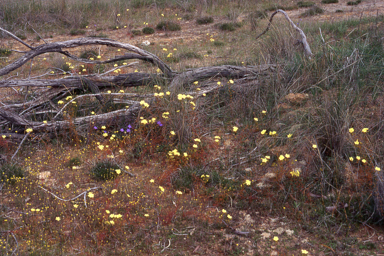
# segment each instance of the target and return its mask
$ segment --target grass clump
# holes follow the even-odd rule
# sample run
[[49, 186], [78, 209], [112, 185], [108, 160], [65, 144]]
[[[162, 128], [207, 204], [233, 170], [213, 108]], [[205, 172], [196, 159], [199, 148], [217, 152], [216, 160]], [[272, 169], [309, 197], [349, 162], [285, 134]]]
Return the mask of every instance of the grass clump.
[[79, 29], [73, 29], [71, 30], [70, 31], [70, 35], [73, 36], [79, 35], [83, 35], [87, 32], [85, 30]]
[[202, 59], [202, 56], [199, 54], [195, 52], [191, 51], [189, 52], [181, 53], [178, 57], [181, 59]]
[[154, 34], [155, 32], [156, 31], [152, 28], [150, 27], [146, 27], [142, 29], [142, 33], [144, 34], [148, 34], [146, 35], [150, 34]]
[[135, 29], [131, 31], [132, 35], [137, 36], [141, 36], [143, 33], [143, 31], [136, 29]]
[[89, 37], [102, 38], [108, 38], [108, 35], [103, 33], [101, 33], [97, 34], [89, 35]]
[[25, 174], [24, 169], [20, 166], [16, 164], [7, 164], [9, 163], [2, 165], [0, 168], [0, 182], [2, 182], [10, 184], [14, 184], [25, 176]]
[[205, 17], [198, 18], [196, 19], [196, 23], [200, 25], [213, 23], [214, 21], [213, 17], [209, 16], [203, 16]]
[[181, 30], [181, 26], [178, 24], [174, 22], [170, 21], [163, 21], [159, 23], [158, 23], [156, 27], [157, 30], [172, 31], [179, 31]]
[[312, 16], [323, 13], [324, 11], [323, 9], [317, 6], [314, 6], [312, 7], [303, 13], [302, 12], [301, 17], [307, 17]]
[[223, 31], [234, 31], [238, 28], [242, 26], [241, 25], [240, 23], [228, 22], [230, 23], [223, 23], [218, 25], [218, 28]]
[[214, 43], [214, 46], [220, 47], [225, 45], [225, 43], [221, 41], [214, 41], [213, 45]]
[[70, 159], [67, 164], [69, 164], [67, 165], [71, 167], [74, 166], [79, 166], [81, 163], [81, 159], [78, 157], [74, 157]]
[[95, 165], [90, 171], [90, 172], [93, 177], [94, 178], [98, 180], [109, 180], [113, 179], [118, 175], [116, 171], [117, 170], [121, 168], [117, 165], [113, 163], [106, 161], [102, 162], [100, 162]]
[[316, 4], [313, 2], [307, 2], [301, 1], [297, 3], [297, 5], [299, 8], [303, 8], [310, 7], [314, 6]]
[[338, 3], [338, 0], [322, 0], [322, 3], [325, 4], [329, 4]]

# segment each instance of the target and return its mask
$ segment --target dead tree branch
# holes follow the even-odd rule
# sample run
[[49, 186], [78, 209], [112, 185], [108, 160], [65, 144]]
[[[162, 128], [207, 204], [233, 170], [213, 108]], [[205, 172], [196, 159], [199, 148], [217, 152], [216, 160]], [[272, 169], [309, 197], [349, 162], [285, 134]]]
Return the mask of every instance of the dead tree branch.
[[308, 57], [312, 56], [312, 52], [308, 43], [307, 40], [305, 33], [291, 20], [286, 12], [280, 9], [279, 9], [272, 13], [272, 14], [269, 20], [268, 26], [267, 27], [262, 33], [258, 35], [255, 39], [256, 40], [266, 33], [269, 30], [272, 23], [273, 17], [279, 12], [283, 14], [287, 20], [291, 25], [294, 29], [298, 31], [301, 37], [301, 43], [303, 44], [305, 53]]

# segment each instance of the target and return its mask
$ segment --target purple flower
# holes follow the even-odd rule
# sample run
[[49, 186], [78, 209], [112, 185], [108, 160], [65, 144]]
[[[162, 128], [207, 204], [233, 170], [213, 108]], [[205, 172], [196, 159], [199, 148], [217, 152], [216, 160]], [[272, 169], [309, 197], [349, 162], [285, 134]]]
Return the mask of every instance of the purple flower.
[[128, 128], [131, 129], [132, 128], [131, 125], [128, 125]]
[[125, 130], [129, 133], [131, 130], [129, 129]]
[[124, 132], [124, 131], [123, 127], [121, 130], [120, 128], [120, 132]]
[[157, 123], [160, 127], [164, 125], [160, 122], [162, 121], [158, 121]]
[[98, 129], [97, 126], [92, 127], [96, 130]]

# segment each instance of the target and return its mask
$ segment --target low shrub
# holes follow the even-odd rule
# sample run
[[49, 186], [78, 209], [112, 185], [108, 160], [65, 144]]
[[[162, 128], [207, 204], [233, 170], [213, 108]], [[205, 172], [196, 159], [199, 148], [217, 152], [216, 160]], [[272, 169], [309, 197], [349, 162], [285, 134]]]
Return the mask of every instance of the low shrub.
[[218, 28], [223, 31], [234, 31], [238, 28], [242, 26], [241, 25], [240, 23], [236, 23], [230, 22], [228, 23], [223, 23], [218, 25]]
[[139, 36], [142, 35], [143, 32], [141, 30], [137, 30], [135, 29], [130, 32], [135, 36]]
[[347, 6], [348, 5], [352, 6], [357, 5], [361, 3], [361, 0], [356, 0], [358, 1], [351, 1], [347, 2]]
[[91, 58], [91, 57], [95, 58], [99, 55], [95, 52], [97, 51], [91, 50], [86, 50], [82, 52], [81, 52], [79, 56], [80, 58], [87, 59]]
[[158, 23], [156, 27], [156, 29], [160, 30], [169, 31], [177, 31], [181, 30], [181, 26], [178, 24], [174, 22], [170, 21], [163, 21], [159, 23]]
[[312, 16], [323, 13], [324, 11], [323, 9], [317, 6], [314, 6], [312, 7], [300, 15], [302, 17], [307, 17]]
[[11, 55], [13, 53], [8, 49], [4, 48], [0, 48], [0, 57], [6, 57]]
[[149, 27], [145, 27], [142, 29], [142, 33], [145, 34], [154, 34], [155, 32], [155, 30], [153, 28]]

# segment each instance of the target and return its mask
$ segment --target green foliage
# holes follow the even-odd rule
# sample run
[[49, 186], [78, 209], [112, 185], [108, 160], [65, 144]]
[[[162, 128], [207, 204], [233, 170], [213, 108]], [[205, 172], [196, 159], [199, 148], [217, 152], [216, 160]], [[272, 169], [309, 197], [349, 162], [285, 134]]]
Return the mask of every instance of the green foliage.
[[169, 31], [177, 31], [181, 30], [181, 26], [178, 24], [174, 22], [170, 21], [163, 21], [159, 23], [158, 23], [156, 27], [156, 29], [160, 30]]
[[136, 29], [132, 30], [131, 33], [135, 36], [140, 36], [144, 33], [140, 30]]
[[119, 169], [120, 169], [119, 166], [113, 163], [106, 161], [102, 162], [100, 162], [95, 165], [90, 171], [90, 172], [93, 177], [94, 178], [98, 180], [109, 180], [114, 179], [117, 175], [116, 170]]
[[315, 3], [313, 2], [309, 2], [299, 1], [297, 4], [298, 7], [300, 8], [304, 8], [313, 6]]
[[12, 164], [6, 163], [0, 167], [0, 182], [8, 183], [10, 184], [14, 184], [18, 181], [25, 176], [25, 172], [23, 168], [20, 166], [16, 164]]
[[71, 29], [70, 31], [70, 35], [74, 36], [77, 35], [83, 35], [87, 32], [85, 30], [79, 29]]
[[327, 4], [338, 3], [338, 0], [322, 0], [323, 5], [324, 4]]
[[205, 24], [209, 24], [214, 22], [214, 21], [213, 17], [209, 16], [203, 16], [205, 17], [201, 17], [196, 19], [196, 23], [200, 25]]
[[204, 174], [203, 173], [203, 169], [202, 171], [199, 167], [184, 167], [179, 169], [176, 174], [171, 178], [172, 185], [173, 185], [175, 189], [179, 189], [180, 190], [185, 189], [192, 190], [196, 181], [199, 180], [200, 175]]
[[181, 53], [177, 56], [181, 59], [202, 59], [202, 56], [199, 54], [193, 51], [189, 51], [187, 52]]
[[149, 27], [145, 27], [142, 29], [142, 33], [144, 34], [148, 34], [146, 35], [150, 34], [154, 34], [155, 32], [155, 30], [153, 28]]
[[213, 42], [214, 46], [220, 47], [225, 45], [225, 43], [221, 41], [216, 40]]
[[109, 36], [108, 35], [103, 33], [98, 33], [100, 34], [95, 34], [89, 35], [89, 37], [102, 38], [108, 38]]

